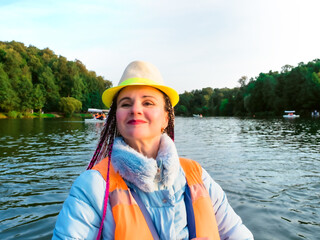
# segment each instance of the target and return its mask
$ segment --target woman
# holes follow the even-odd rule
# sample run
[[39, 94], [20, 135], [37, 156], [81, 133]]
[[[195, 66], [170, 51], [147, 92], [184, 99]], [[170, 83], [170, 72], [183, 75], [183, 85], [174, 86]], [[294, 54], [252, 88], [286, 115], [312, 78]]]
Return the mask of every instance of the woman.
[[164, 85], [158, 69], [150, 63], [136, 61], [129, 64], [125, 70], [118, 86], [106, 90], [102, 97], [104, 103], [110, 110], [96, 151], [86, 171], [75, 181], [58, 217], [52, 239], [120, 239], [249, 239], [253, 239], [251, 232], [243, 225], [240, 218], [230, 206], [222, 189], [197, 162], [191, 160], [179, 158], [174, 142], [174, 115], [173, 108], [179, 100], [179, 95], [175, 90]]

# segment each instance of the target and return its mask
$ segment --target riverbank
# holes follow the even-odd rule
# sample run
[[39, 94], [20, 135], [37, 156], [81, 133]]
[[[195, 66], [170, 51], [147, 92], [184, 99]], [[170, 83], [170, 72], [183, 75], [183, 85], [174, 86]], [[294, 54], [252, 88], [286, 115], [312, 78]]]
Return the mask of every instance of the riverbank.
[[[24, 113], [15, 111], [11, 111], [7, 113], [0, 113], [0, 119], [4, 119], [9, 118], [13, 119], [20, 118], [61, 118], [65, 117], [63, 113], [56, 112], [48, 113], [43, 113], [39, 114], [38, 112], [34, 113]], [[71, 117], [90, 118], [92, 117], [92, 114], [88, 113], [73, 113]]]

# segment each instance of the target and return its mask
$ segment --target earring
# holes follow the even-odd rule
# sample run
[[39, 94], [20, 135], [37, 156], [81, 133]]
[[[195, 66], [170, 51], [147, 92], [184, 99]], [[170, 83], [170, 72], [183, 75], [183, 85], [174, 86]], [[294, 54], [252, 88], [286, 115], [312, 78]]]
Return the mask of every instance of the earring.
[[162, 127], [161, 129], [161, 133], [163, 133], [164, 132], [164, 128]]

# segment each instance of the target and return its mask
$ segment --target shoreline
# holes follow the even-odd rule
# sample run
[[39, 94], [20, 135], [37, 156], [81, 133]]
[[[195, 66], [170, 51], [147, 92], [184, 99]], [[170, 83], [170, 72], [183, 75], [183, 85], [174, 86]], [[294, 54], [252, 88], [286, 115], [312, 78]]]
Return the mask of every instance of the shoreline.
[[[43, 113], [39, 115], [39, 113], [24, 113], [13, 111], [12, 112], [6, 113], [0, 112], [0, 119], [17, 119], [36, 118], [65, 118], [64, 114], [59, 112], [53, 112]], [[92, 117], [92, 114], [88, 113], [75, 113], [70, 116], [71, 117], [90, 118]]]

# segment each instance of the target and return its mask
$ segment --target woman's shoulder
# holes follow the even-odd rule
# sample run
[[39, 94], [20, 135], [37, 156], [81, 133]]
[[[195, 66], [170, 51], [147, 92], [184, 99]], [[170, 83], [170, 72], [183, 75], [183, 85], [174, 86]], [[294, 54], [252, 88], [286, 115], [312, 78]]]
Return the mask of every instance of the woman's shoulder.
[[70, 196], [72, 196], [78, 199], [91, 202], [91, 203], [95, 203], [98, 199], [103, 199], [103, 198], [105, 191], [106, 185], [105, 181], [99, 172], [95, 170], [87, 170], [82, 173], [74, 182], [70, 191]]
[[196, 172], [197, 177], [201, 178], [201, 179], [211, 196], [211, 192], [214, 191], [220, 195], [222, 194], [223, 196], [223, 191], [219, 184], [217, 184], [206, 170], [207, 169], [203, 168], [201, 164], [195, 160], [190, 159], [186, 158], [181, 158], [180, 156], [180, 163], [184, 171], [191, 171], [192, 173], [192, 178]]
[[56, 224], [53, 236], [53, 239], [69, 239], [69, 236], [72, 236], [72, 239], [94, 239], [99, 229], [101, 219], [101, 215], [103, 211], [103, 204], [105, 189], [105, 183], [99, 172], [94, 170], [87, 170], [80, 175], [74, 182], [72, 186], [68, 197], [64, 203], [62, 209], [59, 214]]
[[77, 177], [78, 178], [74, 181], [74, 185], [89, 186], [93, 186], [97, 184], [95, 183], [101, 183], [105, 182], [99, 171], [95, 170], [87, 170], [83, 172]]

